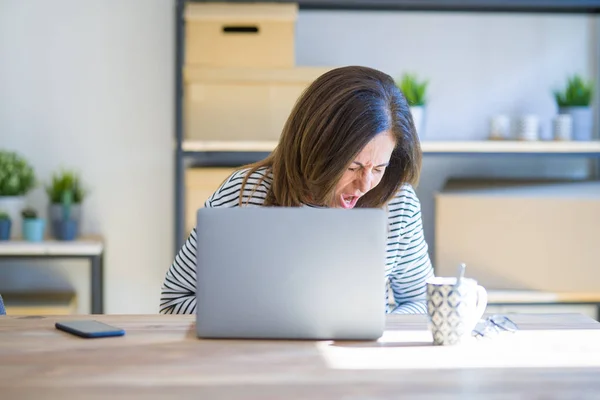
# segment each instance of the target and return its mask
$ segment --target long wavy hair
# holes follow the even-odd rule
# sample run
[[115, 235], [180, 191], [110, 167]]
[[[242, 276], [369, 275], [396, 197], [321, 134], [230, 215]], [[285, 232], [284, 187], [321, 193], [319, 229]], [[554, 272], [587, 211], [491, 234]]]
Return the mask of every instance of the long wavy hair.
[[324, 206], [330, 204], [337, 184], [346, 170], [365, 146], [379, 133], [390, 132], [395, 139], [395, 146], [388, 166], [379, 184], [358, 200], [356, 207], [380, 208], [387, 204], [395, 195], [403, 184], [417, 185], [421, 168], [422, 152], [407, 101], [390, 76], [375, 69], [359, 66], [347, 66], [328, 71], [309, 85], [298, 99], [285, 124], [277, 146], [271, 154], [263, 160], [246, 166], [249, 170], [243, 181], [239, 202], [243, 206], [243, 195], [248, 177], [258, 169], [265, 169], [273, 180], [263, 205], [271, 206], [294, 207], [309, 204]]

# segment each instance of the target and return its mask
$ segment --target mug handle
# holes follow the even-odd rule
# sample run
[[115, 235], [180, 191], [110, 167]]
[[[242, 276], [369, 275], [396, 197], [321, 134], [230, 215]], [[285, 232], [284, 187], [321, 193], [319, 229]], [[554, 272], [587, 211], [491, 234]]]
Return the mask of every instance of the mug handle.
[[476, 315], [475, 322], [477, 323], [482, 317], [487, 307], [488, 299], [488, 295], [486, 290], [483, 286], [479, 285], [477, 287], [477, 306], [475, 312], [475, 317]]

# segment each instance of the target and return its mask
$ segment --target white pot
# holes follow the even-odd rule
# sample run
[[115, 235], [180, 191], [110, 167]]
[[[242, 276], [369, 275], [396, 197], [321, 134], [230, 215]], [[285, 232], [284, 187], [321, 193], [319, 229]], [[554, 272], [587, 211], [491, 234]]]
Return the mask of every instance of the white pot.
[[417, 131], [418, 136], [422, 140], [424, 136], [425, 124], [425, 106], [411, 106], [410, 109], [412, 116], [414, 125]]
[[5, 212], [9, 215], [12, 221], [11, 235], [11, 239], [16, 239], [22, 237], [21, 218], [21, 212], [25, 206], [25, 196], [0, 196], [0, 211]]
[[593, 139], [593, 115], [592, 108], [587, 106], [582, 106], [578, 107], [564, 107], [559, 109], [559, 114], [567, 114], [571, 116], [572, 122], [572, 139], [578, 141], [589, 141]]

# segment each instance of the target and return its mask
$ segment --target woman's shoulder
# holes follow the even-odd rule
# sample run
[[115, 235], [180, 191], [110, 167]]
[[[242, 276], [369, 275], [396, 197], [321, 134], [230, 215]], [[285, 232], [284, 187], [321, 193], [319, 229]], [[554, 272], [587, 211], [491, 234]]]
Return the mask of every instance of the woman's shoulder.
[[247, 187], [243, 189], [253, 188], [262, 184], [266, 187], [269, 188], [272, 181], [271, 173], [264, 167], [259, 168], [251, 172], [252, 168], [248, 167], [234, 171], [225, 181], [220, 189], [225, 190], [232, 188], [242, 189], [244, 183]]
[[391, 219], [400, 216], [413, 216], [420, 211], [420, 202], [416, 193], [412, 185], [408, 184], [403, 184], [396, 194], [388, 204], [388, 208]]
[[210, 207], [225, 207], [238, 205], [240, 195], [243, 190], [242, 201], [250, 205], [262, 205], [272, 181], [271, 175], [266, 167], [259, 168], [251, 172], [252, 168], [248, 167], [234, 171], [221, 185], [206, 202], [205, 206]]
[[249, 167], [237, 170], [232, 173], [228, 179], [233, 182], [236, 181], [241, 181], [248, 176], [248, 180], [256, 180], [261, 179], [261, 180], [265, 178], [270, 180], [271, 174], [267, 167], [261, 167], [254, 170], [250, 172], [253, 168]]

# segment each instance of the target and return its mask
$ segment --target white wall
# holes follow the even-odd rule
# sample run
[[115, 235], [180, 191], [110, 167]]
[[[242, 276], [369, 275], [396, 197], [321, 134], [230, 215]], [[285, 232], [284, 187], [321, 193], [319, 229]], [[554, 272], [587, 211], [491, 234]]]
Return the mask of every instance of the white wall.
[[[506, 113], [514, 117], [528, 112], [540, 116], [545, 138], [550, 135], [550, 121], [556, 110], [551, 93], [552, 89], [563, 86], [567, 75], [578, 73], [593, 76], [597, 60], [596, 22], [593, 18], [581, 15], [392, 12], [318, 11], [303, 11], [300, 15], [297, 27], [297, 63], [303, 65], [319, 65], [330, 66], [356, 64], [372, 66], [399, 78], [404, 71], [410, 71], [430, 80], [430, 86], [425, 140], [477, 140], [487, 138], [489, 117], [496, 113]], [[587, 163], [579, 159], [559, 157], [542, 158], [538, 157], [440, 156], [425, 156], [421, 182], [417, 190], [421, 200], [425, 233], [432, 255], [434, 244], [434, 195], [449, 176], [506, 176], [581, 177], [587, 173]]]
[[395, 77], [400, 77], [403, 71], [412, 71], [430, 79], [429, 119], [425, 139], [438, 140], [466, 140], [487, 138], [487, 118], [494, 113], [537, 113], [549, 127], [550, 118], [556, 109], [551, 93], [551, 89], [564, 86], [566, 75], [577, 72], [587, 74], [592, 71], [592, 19], [586, 16], [558, 15], [389, 12], [306, 12], [301, 13], [298, 24], [297, 63], [309, 65], [332, 65], [365, 64], [378, 68]]
[[[68, 0], [0, 0], [0, 147], [19, 151], [33, 163], [40, 179], [45, 182], [53, 170], [61, 166], [78, 168], [92, 192], [85, 204], [84, 233], [101, 233], [106, 238], [105, 311], [109, 313], [157, 313], [161, 281], [172, 256], [173, 172], [174, 8], [172, 0], [86, 1]], [[80, 292], [80, 312], [89, 312], [88, 272], [85, 263], [63, 263], [61, 270], [68, 275]], [[43, 191], [39, 189], [29, 197], [33, 205], [45, 208], [46, 201]]]
[[[78, 167], [93, 191], [86, 204], [85, 232], [100, 232], [107, 238], [106, 311], [110, 313], [144, 313], [157, 311], [159, 287], [172, 255], [172, 173], [174, 30], [172, 0], [77, 1], [73, 0], [0, 0], [0, 147], [19, 150], [32, 160], [41, 178], [46, 180], [52, 170], [61, 165]], [[538, 113], [547, 124], [554, 111], [550, 90], [564, 81], [565, 75], [575, 72], [589, 73], [595, 69], [595, 45], [590, 18], [581, 16], [302, 11], [298, 22], [297, 61], [300, 65], [335, 65], [362, 64], [379, 68], [395, 76], [408, 69], [431, 79], [431, 87], [427, 138], [434, 140], [482, 139], [487, 135], [487, 118], [495, 112]], [[478, 174], [568, 176], [582, 175], [585, 169], [580, 160], [564, 159], [426, 157], [420, 191], [427, 239], [433, 245], [433, 194], [448, 176]], [[82, 312], [87, 312], [88, 285], [85, 264], [69, 263], [62, 269], [81, 291]], [[37, 206], [45, 203], [43, 193], [39, 190], [30, 197]]]

